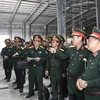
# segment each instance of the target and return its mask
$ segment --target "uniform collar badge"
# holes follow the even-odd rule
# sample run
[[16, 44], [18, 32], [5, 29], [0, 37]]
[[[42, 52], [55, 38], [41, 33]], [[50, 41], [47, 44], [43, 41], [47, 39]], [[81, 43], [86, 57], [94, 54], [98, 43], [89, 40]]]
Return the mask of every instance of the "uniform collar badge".
[[93, 53], [93, 55], [95, 58], [98, 54], [98, 52], [94, 52], [96, 53]]
[[82, 45], [81, 50], [84, 50], [84, 47]]

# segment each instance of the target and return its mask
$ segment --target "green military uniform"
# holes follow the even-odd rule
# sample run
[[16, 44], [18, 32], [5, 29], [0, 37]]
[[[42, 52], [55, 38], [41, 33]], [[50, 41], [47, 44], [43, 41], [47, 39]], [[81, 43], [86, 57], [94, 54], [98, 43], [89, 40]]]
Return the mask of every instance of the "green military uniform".
[[[58, 100], [59, 97], [59, 100], [63, 100], [61, 89], [61, 85], [62, 73], [62, 60], [59, 58], [55, 57], [55, 54], [53, 53], [48, 52], [48, 57], [47, 64], [46, 68], [47, 66], [46, 71], [49, 71], [50, 75], [50, 78], [52, 89], [53, 100]], [[61, 42], [60, 38], [56, 35], [51, 39], [58, 41], [60, 43]]]
[[[31, 49], [30, 48], [28, 55], [28, 57], [34, 58], [38, 57], [42, 59], [41, 60], [37, 62], [36, 60], [31, 60], [29, 63], [29, 93], [27, 97], [25, 98], [28, 98], [32, 96], [33, 93], [34, 95], [34, 89], [33, 91], [34, 85], [34, 84], [37, 80], [38, 92], [39, 100], [43, 100], [42, 94], [43, 82], [43, 63], [45, 62], [47, 55], [44, 49], [40, 47], [37, 49], [35, 49], [35, 47]], [[43, 38], [39, 35], [34, 35], [33, 40], [41, 41], [42, 39]]]
[[[98, 51], [90, 55], [90, 56], [86, 63], [87, 63], [85, 67], [85, 71], [82, 76], [81, 78], [86, 81], [87, 81], [87, 86], [84, 90], [85, 100], [100, 100], [100, 50], [98, 50]], [[98, 30], [94, 27], [94, 29], [91, 35], [89, 36], [91, 37], [98, 38], [100, 41], [100, 31]]]
[[[14, 66], [15, 76], [16, 74], [17, 87], [15, 89], [21, 88], [20, 89], [22, 90], [19, 92], [23, 92], [23, 84], [25, 83], [25, 79], [23, 71], [23, 69], [18, 69], [17, 66], [17, 61], [20, 60], [24, 60], [25, 58], [25, 54], [23, 49], [20, 45], [20, 47], [14, 46], [13, 49], [13, 56]], [[21, 38], [19, 37], [15, 37], [15, 41], [20, 42], [21, 42]], [[15, 55], [15, 56], [14, 57], [14, 55]]]
[[[66, 77], [62, 77], [62, 89], [63, 97], [68, 97], [67, 81], [66, 73], [68, 65], [68, 64], [67, 60], [68, 62], [69, 58], [66, 59], [61, 61], [62, 63], [62, 74], [66, 75], [64, 76]], [[64, 52], [68, 51], [68, 47], [67, 49], [64, 45], [65, 40], [63, 36], [61, 35], [57, 35], [59, 36], [61, 40], [61, 45], [60, 43], [61, 47], [60, 46], [61, 49], [59, 50], [62, 50]]]
[[[76, 86], [76, 84], [77, 78], [81, 76], [85, 69], [84, 68], [84, 63], [83, 59], [84, 57], [87, 58], [89, 58], [87, 57], [91, 54], [90, 53], [83, 45], [80, 47], [81, 48], [77, 50], [76, 47], [73, 47], [69, 48], [69, 50], [63, 53], [59, 51], [58, 50], [55, 54], [55, 56], [60, 58], [63, 59], [68, 58], [69, 56], [70, 60], [67, 71], [68, 80], [66, 81], [68, 81], [68, 85], [67, 88], [68, 86], [68, 91], [70, 95], [69, 95], [71, 100], [74, 100], [76, 98], [77, 100], [81, 100], [84, 99], [83, 96], [83, 91], [79, 91]], [[73, 31], [72, 35], [79, 36], [83, 36], [81, 37], [86, 38], [86, 36], [84, 32], [75, 28], [72, 30], [76, 32], [75, 34]]]
[[[5, 75], [6, 77], [4, 78], [8, 80], [6, 81], [10, 81], [11, 75], [11, 71], [13, 67], [13, 61], [12, 57], [13, 53], [13, 50], [11, 45], [10, 44], [7, 48], [7, 46], [2, 49], [1, 54], [3, 58], [3, 66], [5, 71]], [[6, 39], [5, 42], [5, 43], [9, 42], [7, 43], [11, 43], [10, 39]], [[9, 57], [6, 59], [4, 59], [4, 55], [5, 56]]]

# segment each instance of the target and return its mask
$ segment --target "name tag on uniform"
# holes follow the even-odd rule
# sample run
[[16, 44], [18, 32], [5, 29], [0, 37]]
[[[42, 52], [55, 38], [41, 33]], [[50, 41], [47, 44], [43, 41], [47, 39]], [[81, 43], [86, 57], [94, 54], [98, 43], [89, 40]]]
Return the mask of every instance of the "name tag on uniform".
[[79, 55], [79, 57], [83, 57], [83, 55]]
[[38, 53], [43, 53], [41, 51]]

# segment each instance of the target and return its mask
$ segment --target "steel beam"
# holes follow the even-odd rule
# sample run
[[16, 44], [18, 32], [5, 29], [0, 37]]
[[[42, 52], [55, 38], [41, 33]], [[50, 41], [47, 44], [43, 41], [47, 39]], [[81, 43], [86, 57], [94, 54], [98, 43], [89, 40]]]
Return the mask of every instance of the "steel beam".
[[100, 0], [96, 0], [96, 18], [97, 28], [100, 29]]
[[34, 9], [33, 9], [29, 16], [25, 19], [24, 24], [28, 22], [29, 20], [39, 7], [41, 5], [42, 1], [37, 5], [38, 6]]
[[51, 23], [58, 18], [57, 17], [56, 15], [54, 18], [53, 18], [44, 25], [49, 25]]
[[10, 23], [11, 24], [15, 16], [18, 9], [20, 5], [22, 0], [20, 0], [17, 5], [15, 10], [11, 18]]
[[57, 0], [57, 25], [58, 29], [57, 30], [57, 34], [60, 35], [64, 36], [65, 40], [66, 38], [66, 0]]
[[38, 13], [40, 14], [36, 14], [38, 15], [34, 17], [34, 19], [29, 23], [31, 24], [38, 18], [49, 5], [48, 1], [45, 5], [46, 6], [42, 9], [44, 10], [40, 10], [42, 11]]

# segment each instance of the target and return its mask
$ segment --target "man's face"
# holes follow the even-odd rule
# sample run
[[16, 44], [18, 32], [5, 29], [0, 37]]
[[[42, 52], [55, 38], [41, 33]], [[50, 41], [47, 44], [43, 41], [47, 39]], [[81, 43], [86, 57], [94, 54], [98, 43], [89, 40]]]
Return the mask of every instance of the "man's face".
[[100, 41], [97, 39], [93, 37], [89, 37], [89, 39], [87, 45], [88, 49], [91, 51], [93, 51], [100, 43]]
[[34, 40], [33, 42], [34, 46], [39, 46], [40, 44], [41, 43], [37, 40]]
[[60, 44], [55, 40], [53, 39], [51, 43], [51, 44], [53, 48], [58, 46]]
[[14, 41], [15, 45], [16, 46], [20, 46], [21, 42], [22, 41], [16, 40]]
[[76, 46], [82, 41], [82, 37], [74, 36], [72, 38], [72, 43], [75, 47]]
[[6, 46], [10, 46], [11, 44], [11, 42], [5, 42]]

